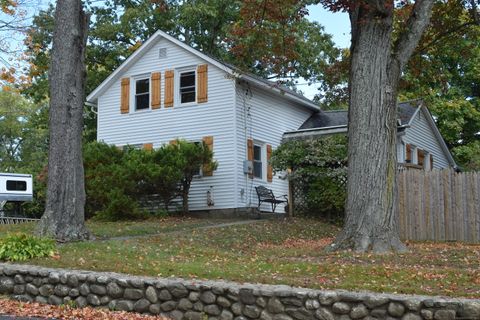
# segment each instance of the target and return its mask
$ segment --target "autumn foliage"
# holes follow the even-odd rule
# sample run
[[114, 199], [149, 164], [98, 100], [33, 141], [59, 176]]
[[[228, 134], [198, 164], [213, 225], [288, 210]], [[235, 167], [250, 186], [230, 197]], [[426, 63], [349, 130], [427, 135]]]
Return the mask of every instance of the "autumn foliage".
[[49, 319], [80, 320], [152, 320], [166, 320], [166, 318], [159, 316], [142, 315], [140, 314], [115, 311], [115, 312], [102, 309], [95, 309], [90, 307], [84, 308], [76, 308], [72, 306], [65, 305], [59, 306], [47, 305], [36, 303], [31, 303], [8, 300], [0, 300], [0, 313], [19, 316], [38, 317], [48, 317]]
[[233, 45], [231, 50], [233, 54], [246, 64], [255, 65], [260, 69], [265, 69], [269, 66], [273, 66], [274, 72], [281, 75], [285, 75], [289, 72], [293, 71], [289, 61], [297, 59], [299, 54], [295, 49], [294, 45], [297, 41], [298, 23], [308, 12], [303, 5], [302, 1], [294, 0], [283, 0], [279, 1], [269, 0], [248, 0], [242, 2], [242, 7], [240, 11], [240, 20], [235, 23], [230, 41]]

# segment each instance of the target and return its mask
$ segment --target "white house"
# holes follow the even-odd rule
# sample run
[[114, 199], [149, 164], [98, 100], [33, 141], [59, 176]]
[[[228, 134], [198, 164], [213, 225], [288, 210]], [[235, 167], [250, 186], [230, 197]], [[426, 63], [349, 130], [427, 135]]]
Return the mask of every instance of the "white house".
[[[131, 145], [155, 148], [179, 138], [194, 142], [205, 141], [213, 151], [219, 167], [213, 172], [206, 172], [193, 180], [189, 198], [191, 210], [214, 210], [241, 211], [258, 206], [258, 199], [254, 187], [261, 185], [273, 190], [275, 195], [288, 194], [288, 182], [274, 175], [268, 163], [271, 152], [281, 144], [284, 134], [295, 132], [313, 116], [323, 113], [316, 104], [288, 89], [252, 75], [244, 73], [233, 67], [220, 62], [194, 49], [159, 30], [149, 39], [87, 97], [87, 104], [96, 105], [98, 113], [97, 140], [118, 146]], [[270, 205], [262, 205], [261, 210], [270, 210]], [[246, 165], [250, 162], [250, 173]]]
[[[283, 133], [297, 129], [315, 112], [321, 109], [311, 101], [287, 89], [250, 75], [242, 73], [205, 55], [159, 30], [135, 52], [97, 88], [87, 98], [87, 103], [97, 105], [98, 115], [97, 140], [118, 146], [129, 145], [140, 145], [156, 148], [177, 138], [181, 138], [194, 142], [203, 140], [209, 143], [213, 150], [218, 167], [210, 176], [204, 175], [194, 179], [190, 193], [190, 206], [191, 210], [238, 209], [257, 207], [258, 201], [254, 186], [264, 185], [278, 195], [288, 193], [288, 182], [273, 175], [267, 163], [271, 153], [281, 143]], [[253, 174], [246, 174], [244, 168], [245, 160], [253, 161]], [[213, 195], [213, 205], [207, 205], [207, 191]]]

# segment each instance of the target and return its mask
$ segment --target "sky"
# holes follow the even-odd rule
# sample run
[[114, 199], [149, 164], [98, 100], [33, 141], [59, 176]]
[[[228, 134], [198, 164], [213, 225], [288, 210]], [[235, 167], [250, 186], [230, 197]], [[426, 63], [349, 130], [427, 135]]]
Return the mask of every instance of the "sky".
[[320, 5], [312, 5], [307, 7], [309, 14], [309, 20], [318, 22], [325, 27], [325, 32], [330, 34], [333, 36], [333, 40], [337, 46], [342, 48], [346, 48], [350, 47], [350, 23], [349, 19], [348, 14], [343, 12], [333, 13], [325, 9]]
[[[332, 35], [332, 39], [337, 47], [344, 48], [350, 47], [350, 23], [348, 14], [341, 12], [333, 13], [325, 9], [320, 5], [312, 5], [307, 7], [309, 14], [308, 18], [309, 20], [318, 22], [325, 27], [324, 32]], [[315, 85], [307, 86], [309, 85], [298, 86], [299, 88], [307, 98], [312, 99], [317, 92], [318, 91]], [[306, 83], [306, 80], [300, 80], [300, 82]]]

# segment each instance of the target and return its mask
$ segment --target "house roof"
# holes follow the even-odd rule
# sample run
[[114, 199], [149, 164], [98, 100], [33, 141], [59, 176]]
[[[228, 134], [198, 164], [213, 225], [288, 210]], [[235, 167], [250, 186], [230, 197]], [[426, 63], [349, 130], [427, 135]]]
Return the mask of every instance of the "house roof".
[[[336, 110], [334, 111], [321, 111], [314, 114], [308, 119], [300, 126], [299, 130], [310, 129], [321, 129], [330, 127], [347, 126], [348, 122], [348, 110]], [[414, 101], [400, 102], [397, 107], [398, 117], [400, 121], [400, 126], [410, 125], [414, 117], [419, 110], [420, 100], [412, 100]]]
[[300, 126], [299, 130], [308, 129], [329, 127], [346, 126], [348, 122], [348, 112], [345, 110], [339, 110], [335, 111], [322, 111], [314, 114], [309, 118]]
[[302, 95], [295, 92], [284, 86], [243, 71], [238, 68], [207, 55], [162, 31], [159, 30], [147, 40], [131, 55], [94, 90], [87, 96], [86, 101], [89, 104], [96, 104], [99, 97], [116, 81], [120, 78], [121, 74], [137, 61], [152, 47], [161, 39], [167, 40], [181, 47], [186, 50], [238, 79], [242, 79], [261, 89], [266, 90], [295, 102], [313, 111], [319, 111], [320, 107], [312, 101]]

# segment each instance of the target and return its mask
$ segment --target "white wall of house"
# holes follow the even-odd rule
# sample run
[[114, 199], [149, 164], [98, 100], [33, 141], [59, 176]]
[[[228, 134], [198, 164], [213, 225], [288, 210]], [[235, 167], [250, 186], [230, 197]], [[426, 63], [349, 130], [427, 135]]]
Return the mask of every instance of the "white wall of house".
[[[263, 179], [256, 178], [252, 179], [243, 173], [243, 163], [247, 158], [247, 139], [253, 139], [255, 143], [265, 147], [269, 143], [274, 151], [279, 146], [284, 132], [296, 130], [311, 116], [312, 111], [273, 93], [243, 83], [237, 84], [236, 95], [236, 169], [236, 183], [237, 187], [235, 198], [237, 207], [258, 207], [258, 198], [254, 187], [261, 185], [273, 190], [275, 195], [288, 194], [288, 181], [280, 179], [281, 174], [274, 174], [272, 182], [267, 182], [266, 169], [266, 148], [261, 149], [264, 163], [263, 168]], [[271, 211], [270, 204], [262, 204], [261, 210]], [[276, 212], [283, 212], [283, 205], [277, 208]]]
[[[449, 162], [430, 124], [426, 118], [428, 116], [421, 110], [419, 111], [413, 121], [410, 128], [406, 128], [406, 135], [402, 137], [405, 144], [410, 144], [415, 147], [422, 149], [433, 155], [433, 166], [435, 169], [446, 168], [450, 166]], [[412, 156], [415, 154], [413, 151]]]
[[[202, 141], [203, 136], [213, 136], [213, 147], [214, 157], [219, 163], [218, 168], [211, 177], [200, 177], [194, 179], [190, 193], [190, 209], [196, 210], [234, 208], [236, 204], [236, 189], [233, 180], [236, 176], [237, 165], [234, 160], [235, 148], [235, 86], [234, 81], [227, 77], [225, 72], [212, 65], [208, 65], [208, 102], [199, 104], [180, 105], [176, 95], [174, 108], [164, 108], [164, 91], [165, 71], [187, 67], [195, 67], [206, 62], [197, 56], [165, 39], [161, 39], [153, 47], [146, 51], [140, 59], [123, 73], [119, 78], [148, 75], [153, 72], [161, 72], [161, 108], [156, 110], [133, 111], [133, 102], [129, 103], [131, 110], [129, 114], [120, 114], [121, 79], [117, 79], [98, 99], [98, 140], [120, 146], [153, 143], [154, 149], [176, 138], [181, 138], [191, 141]], [[207, 206], [207, 190], [213, 191], [213, 199], [215, 204], [212, 208]], [[159, 58], [159, 52], [160, 48], [167, 48], [166, 58]], [[178, 92], [178, 82], [175, 80], [175, 92]], [[134, 92], [131, 87], [130, 98]]]

